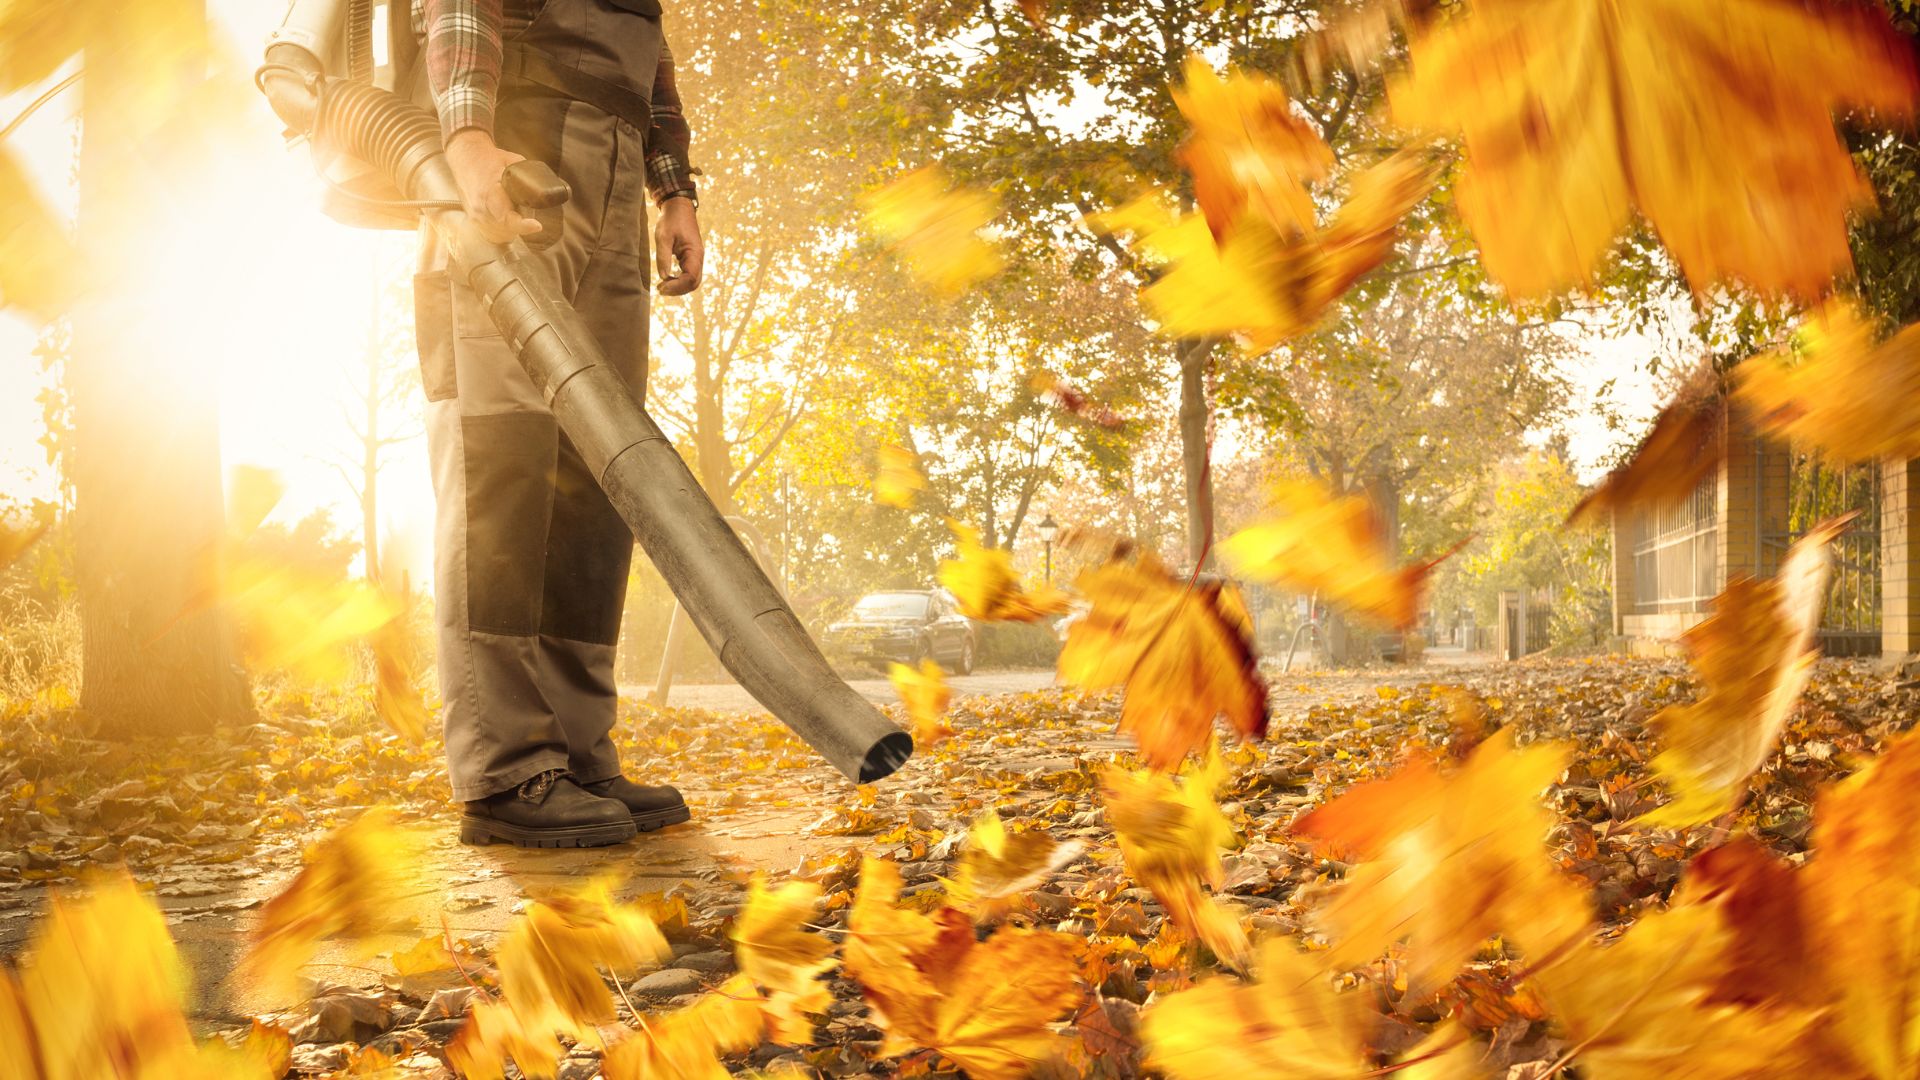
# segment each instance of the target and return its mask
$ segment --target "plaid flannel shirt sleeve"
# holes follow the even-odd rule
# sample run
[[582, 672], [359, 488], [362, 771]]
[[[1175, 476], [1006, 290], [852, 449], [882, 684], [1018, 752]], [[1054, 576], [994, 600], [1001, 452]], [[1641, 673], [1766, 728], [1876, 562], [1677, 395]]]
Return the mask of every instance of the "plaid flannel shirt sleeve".
[[425, 35], [424, 50], [430, 84], [444, 137], [467, 128], [478, 128], [492, 135], [502, 68], [503, 0], [424, 0], [420, 19]]
[[690, 165], [689, 151], [691, 136], [676, 84], [674, 64], [670, 49], [663, 43], [651, 98], [652, 123], [646, 139], [646, 184], [656, 204], [675, 193], [696, 190], [694, 177], [699, 171]]

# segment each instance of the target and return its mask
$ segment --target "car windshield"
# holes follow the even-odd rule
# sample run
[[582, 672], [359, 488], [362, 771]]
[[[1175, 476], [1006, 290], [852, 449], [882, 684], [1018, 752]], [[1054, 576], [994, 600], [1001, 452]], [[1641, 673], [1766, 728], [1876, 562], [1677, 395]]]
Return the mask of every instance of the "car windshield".
[[926, 616], [929, 597], [923, 594], [903, 593], [882, 593], [867, 596], [859, 601], [855, 607], [856, 615], [864, 617], [899, 618], [920, 618]]

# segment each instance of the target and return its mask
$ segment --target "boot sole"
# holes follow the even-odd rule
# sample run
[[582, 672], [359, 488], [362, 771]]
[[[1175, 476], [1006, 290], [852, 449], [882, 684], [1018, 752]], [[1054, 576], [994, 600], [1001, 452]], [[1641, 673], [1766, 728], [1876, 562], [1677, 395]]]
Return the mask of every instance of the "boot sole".
[[683, 803], [676, 806], [634, 813], [631, 819], [637, 831], [643, 833], [655, 831], [668, 826], [688, 822], [691, 818], [690, 809]]
[[461, 842], [472, 845], [482, 846], [497, 842], [523, 847], [547, 848], [608, 846], [623, 842], [635, 836], [638, 828], [630, 821], [589, 825], [546, 828], [530, 828], [490, 819], [467, 815], [462, 817], [459, 835]]

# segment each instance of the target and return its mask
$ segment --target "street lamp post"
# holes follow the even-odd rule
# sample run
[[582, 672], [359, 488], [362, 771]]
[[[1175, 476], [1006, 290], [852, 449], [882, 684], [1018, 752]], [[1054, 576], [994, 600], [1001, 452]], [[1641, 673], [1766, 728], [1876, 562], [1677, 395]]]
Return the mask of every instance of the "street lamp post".
[[1058, 523], [1053, 520], [1050, 510], [1037, 527], [1039, 533], [1045, 545], [1045, 583], [1051, 586], [1051, 549], [1059, 528]]

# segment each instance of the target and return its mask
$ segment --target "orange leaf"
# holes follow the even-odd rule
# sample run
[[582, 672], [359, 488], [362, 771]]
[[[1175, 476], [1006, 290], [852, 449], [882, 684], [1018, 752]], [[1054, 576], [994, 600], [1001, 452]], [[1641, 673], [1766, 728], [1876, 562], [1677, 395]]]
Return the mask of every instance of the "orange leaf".
[[1724, 408], [1718, 376], [1709, 365], [1702, 365], [1656, 418], [1629, 461], [1613, 471], [1569, 513], [1568, 524], [1603, 524], [1611, 513], [1634, 507], [1647, 507], [1684, 500], [1718, 467], [1725, 448], [1719, 437]]
[[730, 932], [741, 972], [768, 993], [764, 1009], [773, 1027], [775, 1041], [790, 1045], [809, 1045], [813, 1040], [813, 1023], [809, 1015], [825, 1013], [831, 1003], [831, 992], [818, 977], [838, 966], [832, 942], [820, 934], [806, 932], [805, 926], [817, 911], [823, 888], [815, 882], [791, 881], [770, 892], [759, 874], [751, 881], [746, 905]]
[[954, 880], [947, 883], [949, 894], [956, 906], [979, 919], [1002, 912], [1022, 893], [1034, 888], [1080, 856], [1086, 846], [1078, 841], [1059, 842], [1038, 829], [1012, 834], [996, 812], [989, 810], [972, 823]]
[[1347, 1080], [1368, 1074], [1368, 1034], [1379, 1018], [1360, 992], [1337, 992], [1327, 971], [1283, 938], [1264, 941], [1259, 954], [1259, 982], [1248, 984], [1217, 977], [1148, 1005], [1139, 1024], [1149, 1064], [1177, 1080], [1239, 1080], [1244, 1077], [1286, 1077], [1301, 1080]]
[[1425, 763], [1412, 763], [1384, 782], [1354, 790], [1301, 817], [1292, 828], [1294, 835], [1362, 854], [1367, 860], [1354, 866], [1317, 919], [1335, 943], [1330, 959], [1340, 969], [1367, 964], [1404, 939], [1409, 994], [1418, 1000], [1442, 986], [1497, 932], [1538, 960], [1584, 935], [1590, 918], [1585, 894], [1559, 875], [1546, 853], [1545, 840], [1558, 819], [1539, 804], [1538, 794], [1566, 770], [1567, 751], [1547, 744], [1515, 749], [1510, 729], [1501, 729], [1482, 743], [1456, 772], [1436, 777]]
[[912, 726], [912, 735], [916, 749], [927, 750], [955, 733], [943, 720], [953, 693], [945, 682], [942, 669], [932, 658], [924, 658], [918, 668], [897, 662], [890, 663], [888, 671], [890, 682], [906, 707]]
[[1233, 70], [1223, 81], [1199, 55], [1189, 55], [1184, 66], [1185, 85], [1173, 89], [1174, 101], [1193, 129], [1176, 154], [1193, 177], [1195, 197], [1216, 239], [1221, 238], [1249, 210], [1282, 237], [1312, 232], [1317, 224], [1314, 203], [1305, 184], [1327, 179], [1335, 158], [1314, 127], [1295, 111], [1283, 88], [1263, 77]]
[[944, 171], [935, 166], [912, 171], [861, 198], [866, 228], [886, 242], [918, 280], [943, 293], [957, 293], [999, 272], [1006, 260], [997, 248], [979, 235], [998, 213], [997, 198], [986, 192], [951, 188]]
[[1002, 927], [983, 942], [975, 940], [972, 920], [959, 910], [943, 907], [932, 917], [896, 907], [902, 880], [893, 863], [865, 857], [845, 941], [846, 973], [860, 981], [877, 1023], [888, 1033], [879, 1056], [891, 1056], [916, 1047], [934, 1050], [954, 1060], [975, 1080], [1015, 1080], [1064, 1043], [1049, 1025], [1078, 1003], [1080, 996], [1074, 959], [1076, 940], [1055, 932]]
[[879, 466], [873, 485], [875, 503], [902, 509], [910, 509], [918, 493], [926, 487], [926, 481], [916, 466], [916, 458], [912, 451], [896, 446], [885, 446], [879, 450]]
[[1226, 773], [1217, 755], [1209, 755], [1207, 763], [1181, 781], [1149, 771], [1132, 772], [1111, 768], [1102, 775], [1102, 800], [1129, 873], [1158, 898], [1176, 923], [1202, 941], [1229, 965], [1245, 970], [1250, 958], [1250, 945], [1237, 920], [1201, 891], [1202, 884], [1219, 888], [1224, 874], [1220, 851], [1232, 840], [1232, 828], [1214, 801], [1214, 792]]
[[1834, 128], [1832, 112], [1844, 105], [1908, 114], [1917, 85], [1910, 45], [1874, 5], [1765, 0], [1645, 0], [1633, 3], [1594, 3], [1589, 0], [1481, 0], [1467, 17], [1448, 20], [1410, 42], [1411, 75], [1389, 86], [1394, 119], [1405, 126], [1463, 133], [1468, 163], [1457, 189], [1458, 205], [1479, 243], [1488, 272], [1518, 297], [1538, 296], [1589, 281], [1635, 208], [1648, 219], [1697, 292], [1728, 278], [1764, 291], [1816, 296], [1850, 268], [1846, 215], [1871, 201], [1871, 192]]
[[1252, 623], [1237, 587], [1221, 581], [1189, 582], [1171, 575], [1152, 553], [1141, 551], [1132, 558], [1114, 558], [1081, 574], [1075, 584], [1093, 607], [1073, 626], [1057, 661], [1060, 681], [1090, 689], [1125, 686], [1120, 727], [1138, 740], [1142, 760], [1155, 769], [1171, 769], [1210, 739], [1214, 718], [1222, 713], [1243, 737], [1262, 738], [1267, 729], [1266, 688], [1258, 673], [1252, 642]]
[[751, 980], [739, 974], [688, 1006], [662, 1015], [640, 1018], [639, 1030], [631, 1031], [609, 1044], [601, 1068], [607, 1080], [728, 1080], [730, 1074], [718, 1056], [757, 1047], [765, 1030], [760, 1000]]

